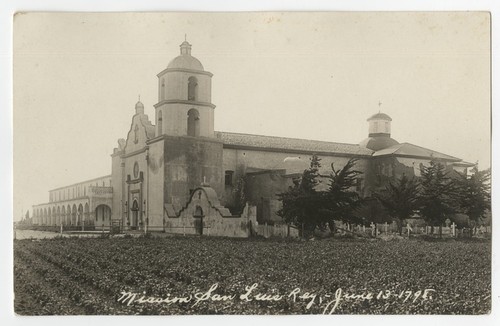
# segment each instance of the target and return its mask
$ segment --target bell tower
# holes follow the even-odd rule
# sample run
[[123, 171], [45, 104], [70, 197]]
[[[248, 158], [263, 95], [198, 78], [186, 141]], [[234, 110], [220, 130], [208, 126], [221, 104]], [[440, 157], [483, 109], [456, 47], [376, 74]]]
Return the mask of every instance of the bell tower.
[[186, 40], [180, 46], [180, 55], [173, 59], [164, 70], [157, 75], [159, 84], [158, 99], [158, 103], [155, 105], [156, 115], [157, 136], [161, 135], [199, 137], [207, 137], [211, 138], [215, 137], [214, 132], [214, 112], [215, 106], [211, 102], [211, 79], [213, 74], [204, 70], [203, 66], [199, 60], [191, 55], [191, 50], [192, 46]]
[[224, 192], [222, 168], [223, 164], [222, 157], [222, 141], [216, 138], [214, 132], [214, 106], [211, 101], [211, 83], [212, 73], [206, 71], [200, 61], [191, 55], [192, 47], [186, 40], [180, 46], [180, 54], [171, 61], [166, 68], [158, 74], [158, 102], [155, 106], [156, 114], [156, 144], [163, 143], [163, 175], [164, 203], [175, 211], [179, 211], [188, 202], [192, 190], [197, 188], [203, 183], [208, 183], [219, 195]]

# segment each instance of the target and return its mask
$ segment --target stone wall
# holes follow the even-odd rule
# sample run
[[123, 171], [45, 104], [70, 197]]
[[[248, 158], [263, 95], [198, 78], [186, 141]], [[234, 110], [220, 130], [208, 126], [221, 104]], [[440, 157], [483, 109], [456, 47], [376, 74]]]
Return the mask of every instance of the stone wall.
[[252, 223], [256, 223], [256, 208], [248, 205], [240, 216], [233, 216], [228, 209], [222, 206], [217, 197], [217, 193], [209, 185], [205, 185], [194, 190], [187, 204], [176, 214], [171, 204], [166, 204], [165, 209], [167, 216], [165, 223], [165, 232], [169, 233], [211, 236], [245, 237], [249, 237]]
[[165, 173], [164, 160], [164, 147], [163, 140], [162, 140], [149, 144], [148, 157], [148, 167], [147, 182], [149, 186], [146, 195], [148, 204], [147, 211], [149, 225], [158, 227], [163, 225], [164, 198], [165, 180], [164, 171]]
[[165, 182], [164, 195], [164, 202], [172, 205], [177, 213], [181, 208], [190, 199], [190, 191], [198, 187], [201, 183], [205, 182], [211, 185], [217, 193], [222, 193], [223, 189], [222, 164], [222, 143], [219, 141], [202, 137], [173, 137], [165, 136], [164, 141], [164, 178]]
[[[223, 153], [223, 171], [234, 171], [233, 179], [235, 181], [249, 173], [258, 172], [264, 170], [276, 170], [285, 169], [286, 165], [284, 161], [286, 157], [298, 157], [305, 162], [306, 168], [309, 164], [312, 153], [295, 153], [283, 151], [270, 151], [255, 149], [242, 149], [224, 148]], [[350, 157], [336, 156], [318, 155], [321, 160], [321, 165], [320, 174], [327, 176], [331, 171], [331, 163], [336, 170], [342, 168], [348, 161]], [[368, 180], [372, 180], [369, 169], [370, 158], [360, 158], [356, 164], [355, 169], [365, 172], [360, 177], [362, 180], [362, 193], [365, 194], [365, 187], [369, 186]], [[232, 187], [227, 187], [222, 195], [221, 202], [228, 207], [232, 204], [231, 191]], [[324, 190], [329, 185], [326, 181], [320, 185], [318, 189]], [[267, 193], [275, 191], [273, 189], [260, 189], [260, 190]], [[265, 183], [271, 187], [275, 187], [270, 183]], [[281, 184], [277, 188], [282, 189]], [[258, 197], [264, 197], [257, 194]]]
[[245, 180], [245, 190], [249, 204], [257, 207], [257, 221], [262, 224], [265, 223], [274, 223], [282, 221], [282, 218], [275, 213], [281, 208], [281, 202], [277, 199], [277, 194], [287, 191], [289, 186], [292, 186], [292, 178], [286, 176], [284, 170], [276, 170], [274, 171], [269, 171], [250, 173], [247, 174]]

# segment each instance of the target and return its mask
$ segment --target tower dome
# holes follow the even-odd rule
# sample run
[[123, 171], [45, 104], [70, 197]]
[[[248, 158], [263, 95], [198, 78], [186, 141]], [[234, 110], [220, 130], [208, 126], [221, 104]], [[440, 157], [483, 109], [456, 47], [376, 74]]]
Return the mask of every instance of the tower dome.
[[211, 83], [212, 73], [206, 71], [198, 59], [194, 58], [191, 54], [191, 45], [185, 39], [180, 46], [180, 55], [174, 58], [163, 71], [158, 74], [158, 103], [154, 105], [156, 113], [157, 136], [164, 134], [174, 136], [203, 137], [215, 137], [214, 132], [214, 110], [215, 106], [211, 102]]
[[136, 103], [135, 108], [136, 114], [140, 114], [138, 113], [144, 114], [144, 106], [143, 104], [140, 100]]
[[379, 112], [366, 119], [369, 123], [369, 133], [368, 137], [360, 143], [360, 146], [376, 151], [382, 149], [398, 144], [400, 144], [397, 141], [391, 138], [391, 124], [392, 118], [388, 115], [384, 113]]
[[203, 66], [199, 60], [191, 55], [191, 45], [185, 40], [180, 46], [180, 55], [176, 57], [168, 64], [167, 69], [186, 69], [193, 70], [204, 71]]

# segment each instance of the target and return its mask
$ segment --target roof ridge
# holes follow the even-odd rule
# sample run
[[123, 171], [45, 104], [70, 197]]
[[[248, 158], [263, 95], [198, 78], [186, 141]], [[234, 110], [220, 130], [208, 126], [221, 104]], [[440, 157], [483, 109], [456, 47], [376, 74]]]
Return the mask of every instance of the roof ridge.
[[273, 136], [256, 134], [242, 133], [233, 132], [215, 131], [215, 132], [223, 134], [232, 134], [246, 136], [255, 136], [267, 138], [272, 138], [287, 139], [294, 140], [309, 141], [326, 143], [331, 144], [340, 144], [354, 146], [360, 147], [359, 144], [349, 143], [337, 142], [321, 140], [312, 139], [298, 138], [279, 136]]
[[60, 190], [61, 189], [70, 187], [85, 183], [93, 181], [110, 177], [112, 177], [111, 173], [100, 177], [97, 177], [74, 183], [68, 185], [55, 188], [51, 189], [49, 189], [49, 192], [56, 190]]
[[447, 156], [451, 158], [456, 159], [462, 161], [462, 159], [440, 152], [427, 148], [421, 146], [406, 142], [405, 142], [401, 144], [406, 144], [417, 147], [421, 149], [422, 149], [435, 153], [442, 155]]

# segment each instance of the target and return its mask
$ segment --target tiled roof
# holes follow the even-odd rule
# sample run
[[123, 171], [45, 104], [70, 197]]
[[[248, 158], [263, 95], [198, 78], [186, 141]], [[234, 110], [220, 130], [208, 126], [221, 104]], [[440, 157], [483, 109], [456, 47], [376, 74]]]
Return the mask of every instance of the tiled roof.
[[414, 156], [426, 158], [433, 158], [446, 160], [453, 161], [461, 161], [461, 159], [438, 152], [415, 145], [408, 143], [403, 143], [394, 145], [384, 149], [377, 151], [373, 154], [374, 157], [387, 155], [391, 155]]
[[296, 151], [324, 153], [357, 155], [371, 156], [374, 151], [361, 147], [356, 144], [349, 144], [312, 140], [258, 135], [222, 132], [215, 132], [218, 139], [221, 139], [224, 145], [259, 148], [260, 149], [274, 149]]

